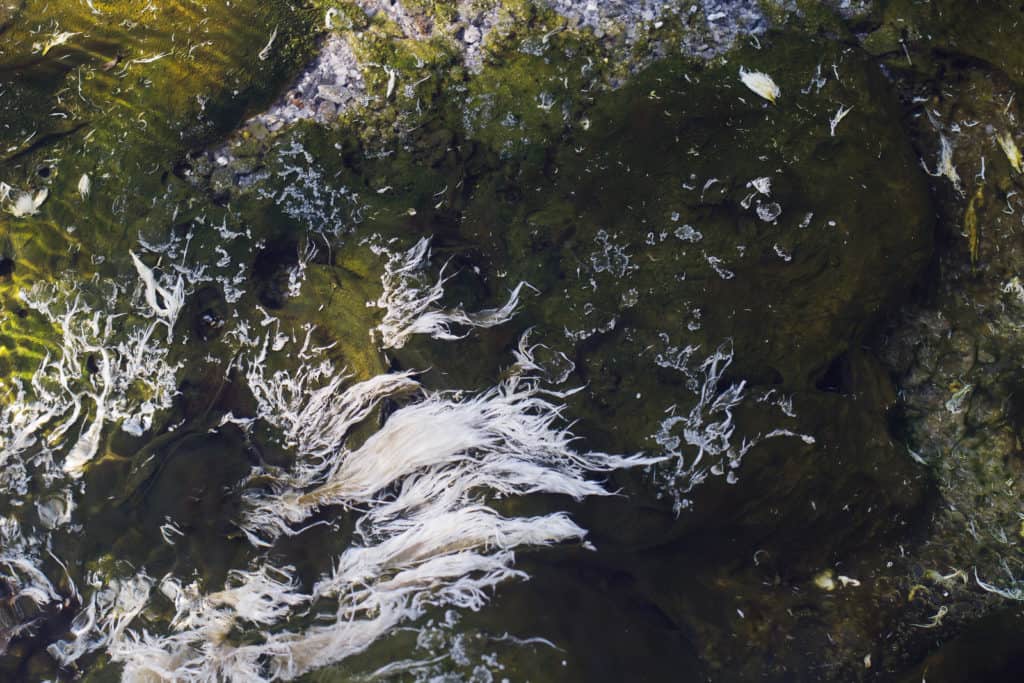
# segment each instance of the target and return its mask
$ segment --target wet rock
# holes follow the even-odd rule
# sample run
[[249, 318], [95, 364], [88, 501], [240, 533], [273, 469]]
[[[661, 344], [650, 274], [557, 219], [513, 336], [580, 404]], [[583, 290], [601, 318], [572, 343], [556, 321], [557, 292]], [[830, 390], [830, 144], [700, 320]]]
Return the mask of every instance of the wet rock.
[[246, 127], [262, 125], [272, 130], [303, 120], [314, 120], [321, 123], [331, 123], [334, 119], [338, 110], [325, 105], [329, 104], [340, 105], [362, 98], [365, 92], [360, 74], [360, 69], [354, 53], [345, 38], [333, 34], [327, 37], [315, 59], [309, 64], [286, 95], [267, 111], [248, 122]]
[[[1020, 560], [1013, 539], [1017, 526], [1020, 437], [1016, 399], [1022, 379], [1017, 363], [1006, 360], [1022, 351], [1019, 323], [1021, 315], [1015, 277], [1024, 264], [1024, 255], [1014, 237], [1018, 175], [995, 138], [1014, 128], [1019, 112], [1015, 103], [1020, 74], [1017, 44], [1006, 30], [1016, 19], [1017, 7], [1003, 6], [984, 16], [966, 17], [962, 7], [941, 3], [933, 7], [886, 6], [886, 22], [864, 40], [867, 48], [882, 55], [891, 78], [915, 113], [909, 117], [914, 144], [930, 164], [941, 158], [940, 140], [945, 137], [952, 151], [948, 160], [961, 179], [960, 189], [941, 174], [932, 182], [941, 240], [929, 283], [875, 341], [900, 388], [901, 431], [910, 450], [935, 471], [937, 505], [927, 542], [911, 551], [918, 562], [927, 566], [975, 566], [982, 580], [999, 575], [1009, 582], [1004, 566], [1019, 574]], [[993, 607], [994, 602], [980, 590], [969, 591], [956, 587], [940, 598], [924, 597], [931, 615], [954, 597], [958, 609], [950, 619], [947, 637]], [[928, 646], [905, 633], [900, 649], [920, 658]], [[942, 671], [941, 656], [928, 662]], [[905, 12], [898, 26], [891, 12]]]
[[1018, 4], [1001, 3], [987, 7], [985, 12], [975, 12], [971, 6], [951, 0], [939, 0], [920, 7], [909, 0], [886, 3], [882, 16], [882, 25], [864, 39], [865, 48], [876, 54], [892, 53], [903, 56], [905, 49], [919, 56], [918, 65], [936, 51], [976, 59], [994, 67], [1019, 84], [1024, 83], [1024, 53], [1020, 50], [1017, 38], [1018, 24], [1024, 16], [1024, 10]]
[[[804, 45], [779, 37], [733, 54], [727, 66], [697, 66], [682, 59], [659, 65], [622, 90], [564, 115], [548, 87], [579, 68], [523, 53], [483, 76], [499, 79], [488, 100], [470, 81], [470, 96], [412, 135], [384, 161], [359, 156], [357, 144], [340, 132], [302, 138], [344, 158], [328, 174], [368, 195], [370, 229], [386, 238], [433, 234], [436, 254], [466, 259], [448, 288], [451, 299], [470, 309], [490, 306], [522, 279], [540, 291], [525, 298], [517, 323], [536, 327], [546, 346], [573, 364], [558, 387], [585, 387], [568, 400], [590, 447], [609, 451], [663, 453], [668, 446], [655, 438], [666, 418], [689, 415], [704, 385], [714, 396], [745, 380], [746, 401], [734, 411], [733, 451], [780, 428], [792, 432], [754, 445], [737, 466], [703, 455], [707, 478], [688, 491], [660, 489], [640, 474], [615, 480], [630, 497], [590, 503], [580, 513], [598, 547], [616, 550], [634, 560], [648, 552], [651, 562], [616, 568], [642, 582], [666, 581], [646, 594], [671, 619], [709, 634], [707, 658], [726, 660], [720, 645], [744, 620], [720, 617], [706, 604], [692, 610], [693, 585], [656, 573], [659, 547], [714, 548], [697, 568], [711, 593], [724, 590], [717, 559], [770, 552], [782, 594], [839, 561], [857, 567], [857, 577], [880, 571], [916, 531], [931, 490], [928, 477], [893, 436], [895, 390], [887, 371], [860, 348], [873, 321], [899, 301], [930, 255], [933, 208], [917, 156], [904, 136], [890, 86], [864, 55], [823, 41]], [[457, 352], [460, 367], [427, 379], [443, 389], [483, 382], [494, 354], [515, 344], [514, 330], [475, 333], [455, 350], [418, 340], [391, 355], [398, 367], [423, 367], [430, 359]], [[844, 623], [844, 647], [852, 651], [871, 639], [872, 610], [896, 608], [873, 589], [801, 624], [808, 644]], [[367, 272], [366, 250], [348, 242], [333, 267], [310, 269], [320, 301], [361, 282], [340, 280], [346, 258]], [[738, 63], [773, 74], [783, 92], [776, 106], [757, 100], [738, 80]], [[733, 361], [721, 375], [708, 376], [700, 364], [729, 338]], [[280, 308], [314, 320], [313, 302], [295, 300]], [[758, 199], [782, 207], [773, 224], [757, 216]], [[777, 651], [785, 642], [766, 632], [757, 636], [759, 652]], [[781, 617], [793, 604], [765, 599], [757, 609]], [[766, 577], [750, 572], [729, 586], [754, 590]], [[829, 125], [838, 109], [854, 107], [836, 127]], [[697, 447], [682, 450], [684, 466], [696, 459]], [[771, 178], [769, 197], [752, 182]], [[341, 313], [331, 334], [342, 335]], [[862, 670], [863, 650], [851, 662]], [[799, 663], [787, 659], [774, 672]], [[690, 508], [672, 509], [683, 498]]]
[[977, 680], [990, 681], [1011, 680], [1018, 675], [1021, 669], [1021, 658], [1019, 642], [1015, 637], [1021, 627], [1021, 616], [1018, 609], [1003, 608], [973, 624], [960, 635], [948, 641], [921, 662], [915, 664], [910, 672], [895, 679], [902, 683], [916, 683], [922, 676], [937, 683], [954, 683], [967, 677]]
[[[188, 9], [178, 6], [151, 8], [121, 4], [102, 8], [105, 20], [100, 27], [89, 5], [31, 6], [4, 30], [5, 49], [0, 66], [0, 80], [7, 96], [0, 105], [4, 157], [0, 169], [0, 182], [20, 188], [24, 169], [48, 170], [33, 176], [50, 194], [37, 216], [5, 226], [4, 238], [17, 245], [17, 266], [9, 283], [0, 283], [0, 289], [13, 291], [30, 285], [19, 274], [59, 273], [104, 268], [113, 254], [125, 254], [127, 247], [112, 230], [90, 230], [88, 226], [121, 220], [133, 235], [148, 233], [147, 217], [163, 209], [159, 201], [151, 201], [165, 192], [169, 176], [193, 147], [203, 148], [235, 127], [251, 109], [265, 106], [312, 52], [306, 15], [281, 2], [242, 3], [208, 13], [200, 23]], [[32, 46], [46, 37], [38, 32], [43, 24], [72, 37], [44, 55]], [[280, 49], [264, 62], [254, 57], [267, 40], [265, 25], [278, 27]], [[94, 181], [87, 202], [81, 195], [76, 184], [84, 174]], [[107, 102], [103, 115], [96, 117], [95, 102]], [[195, 48], [192, 52], [178, 51], [182, 39]], [[78, 94], [73, 101], [62, 97], [69, 87]], [[244, 61], [250, 68], [237, 68]]]
[[[783, 79], [783, 94], [800, 104], [774, 108], [747, 100], [733, 69], [705, 72], [678, 90], [666, 84], [681, 82], [683, 68], [654, 71], [620, 96], [610, 95], [589, 115], [591, 130], [574, 132], [575, 143], [546, 163], [557, 175], [523, 167], [554, 188], [543, 198], [502, 197], [500, 185], [484, 181], [474, 188], [462, 230], [476, 240], [490, 240], [490, 225], [509, 225], [502, 241], [518, 267], [509, 280], [525, 279], [543, 290], [535, 315], [548, 329], [565, 331], [560, 347], [575, 360], [589, 399], [604, 407], [604, 417], [592, 417], [594, 428], [616, 415], [616, 433], [605, 433], [611, 447], [624, 450], [649, 447], [661, 413], [680, 398], [687, 406], [686, 373], [670, 367], [671, 349], [701, 345], [700, 359], [729, 337], [736, 357], [729, 376], [755, 378], [771, 368], [782, 391], [809, 390], [835, 357], [851, 347], [873, 312], [899, 298], [900, 284], [925, 263], [930, 250], [929, 201], [912, 152], [892, 121], [897, 112], [884, 83], [866, 63], [849, 54], [843, 57], [843, 80], [802, 95], [822, 55], [764, 50], [736, 55], [732, 63], [754, 60]], [[749, 198], [748, 181], [768, 175], [773, 178], [771, 200], [783, 207], [777, 226], [765, 227]], [[841, 100], [852, 102], [863, 118], [847, 118], [846, 136], [830, 137], [828, 120]], [[620, 170], [614, 176], [594, 172], [605, 158], [614, 159]], [[866, 140], [879, 136], [887, 141], [882, 159]], [[679, 149], [656, 160], [648, 151], [667, 147]], [[693, 238], [677, 237], [687, 225]], [[622, 296], [635, 289], [637, 299]]]

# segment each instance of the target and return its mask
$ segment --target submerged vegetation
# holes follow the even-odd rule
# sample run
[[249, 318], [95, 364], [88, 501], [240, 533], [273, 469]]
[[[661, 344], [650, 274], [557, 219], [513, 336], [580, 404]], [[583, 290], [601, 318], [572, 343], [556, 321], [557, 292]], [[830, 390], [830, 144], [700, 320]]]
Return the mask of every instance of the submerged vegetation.
[[[29, 681], [482, 680], [954, 680], [970, 644], [1017, 621], [1022, 584], [1020, 462], [1021, 253], [1020, 52], [1011, 29], [1024, 15], [1010, 6], [965, 10], [962, 3], [405, 0], [22, 2], [0, 8], [0, 679]], [[1004, 676], [1020, 647], [992, 636], [984, 675]]]

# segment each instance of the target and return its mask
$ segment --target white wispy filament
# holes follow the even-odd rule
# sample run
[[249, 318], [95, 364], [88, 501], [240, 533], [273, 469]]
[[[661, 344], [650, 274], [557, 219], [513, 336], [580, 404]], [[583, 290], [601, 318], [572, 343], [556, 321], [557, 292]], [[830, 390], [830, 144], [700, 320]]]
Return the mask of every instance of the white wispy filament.
[[[289, 568], [263, 568], [233, 574], [225, 590], [208, 594], [167, 578], [161, 591], [176, 607], [170, 636], [130, 632], [108, 649], [113, 659], [125, 663], [125, 681], [287, 680], [356, 654], [399, 625], [420, 618], [431, 605], [482, 609], [496, 584], [525, 575], [513, 567], [515, 549], [582, 540], [587, 533], [562, 512], [533, 517], [505, 517], [489, 505], [495, 498], [537, 492], [566, 494], [577, 499], [610, 492], [588, 475], [655, 462], [649, 458], [577, 451], [562, 418], [561, 393], [544, 392], [536, 378], [515, 371], [495, 388], [473, 395], [426, 391], [407, 373], [388, 374], [345, 387], [344, 377], [325, 364], [298, 371], [269, 373], [266, 345], [248, 362], [247, 379], [257, 399], [259, 418], [276, 427], [287, 444], [298, 451], [297, 465], [287, 471], [257, 469], [253, 481], [271, 481], [273, 485], [245, 493], [247, 512], [241, 523], [254, 546], [265, 547], [282, 535], [301, 534], [313, 514], [334, 506], [360, 509], [355, 541], [307, 593], [302, 593]], [[395, 411], [362, 445], [351, 449], [345, 442], [346, 431], [368, 418], [383, 398], [413, 394], [419, 397]], [[265, 630], [260, 642], [237, 646], [228, 635], [235, 624], [258, 626]], [[310, 627], [294, 628], [295, 616], [313, 604], [334, 606]], [[517, 353], [519, 369], [533, 364], [525, 342]]]
[[[168, 407], [176, 391], [175, 373], [177, 369], [166, 362], [168, 347], [158, 343], [155, 334], [158, 326], [165, 326], [169, 337], [184, 300], [180, 287], [169, 291], [155, 283], [151, 270], [142, 278], [146, 288], [146, 299], [156, 318], [148, 324], [125, 327], [121, 316], [92, 310], [78, 294], [69, 295], [56, 286], [40, 285], [21, 295], [26, 304], [39, 311], [58, 328], [61, 336], [60, 354], [46, 357], [35, 374], [33, 383], [36, 404], [48, 407], [33, 423], [33, 433], [57, 418], [64, 418], [52, 426], [47, 440], [56, 445], [86, 411], [83, 402], [88, 398], [95, 407], [92, 422], [82, 428], [77, 441], [64, 458], [63, 471], [73, 477], [79, 477], [98, 451], [104, 426], [109, 421], [120, 422], [125, 431], [139, 436], [148, 429], [156, 410]], [[95, 359], [95, 372], [86, 372], [86, 359], [91, 356]], [[131, 398], [133, 388], [143, 388], [143, 399]], [[120, 292], [115, 284], [111, 296], [117, 298]], [[156, 293], [165, 298], [163, 302], [156, 300]]]
[[444, 294], [444, 285], [450, 277], [445, 277], [443, 266], [436, 282], [428, 284], [425, 270], [430, 258], [430, 239], [424, 238], [407, 251], [390, 256], [382, 278], [383, 292], [377, 301], [369, 304], [385, 310], [384, 318], [376, 329], [384, 348], [401, 348], [412, 334], [427, 334], [436, 339], [453, 340], [465, 337], [468, 332], [456, 333], [452, 326], [487, 328], [507, 322], [514, 314], [519, 302], [519, 294], [526, 283], [519, 283], [512, 291], [507, 302], [499, 308], [468, 312], [458, 308], [448, 310], [437, 306]]

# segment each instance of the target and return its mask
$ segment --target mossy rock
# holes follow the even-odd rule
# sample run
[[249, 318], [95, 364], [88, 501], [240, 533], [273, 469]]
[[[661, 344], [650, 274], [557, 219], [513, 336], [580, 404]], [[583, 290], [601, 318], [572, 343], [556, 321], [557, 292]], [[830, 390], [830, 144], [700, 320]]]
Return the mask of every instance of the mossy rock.
[[926, 63], [934, 56], [951, 55], [970, 61], [984, 62], [991, 69], [1003, 72], [1019, 85], [1024, 84], [1024, 54], [1020, 42], [1020, 25], [1024, 17], [1024, 8], [1018, 3], [985, 3], [983, 8], [976, 3], [967, 3], [954, 0], [935, 0], [925, 3], [908, 0], [894, 0], [884, 4], [880, 25], [863, 40], [864, 48], [875, 55], [892, 54], [902, 59], [905, 52], [909, 67], [914, 68], [911, 56]]

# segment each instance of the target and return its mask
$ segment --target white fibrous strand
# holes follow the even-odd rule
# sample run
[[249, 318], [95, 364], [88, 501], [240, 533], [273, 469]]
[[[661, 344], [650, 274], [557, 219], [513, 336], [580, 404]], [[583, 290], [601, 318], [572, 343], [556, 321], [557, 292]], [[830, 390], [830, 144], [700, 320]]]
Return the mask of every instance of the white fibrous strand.
[[508, 633], [490, 634], [475, 630], [466, 631], [462, 625], [463, 615], [457, 610], [445, 610], [443, 617], [428, 618], [419, 626], [414, 653], [404, 659], [393, 659], [368, 675], [370, 680], [406, 680], [424, 683], [455, 678], [459, 680], [490, 680], [491, 676], [506, 670], [506, 666], [497, 656], [492, 648], [498, 644], [510, 657], [516, 657], [517, 653], [509, 652], [509, 648], [524, 651], [535, 651], [541, 648], [555, 650], [561, 649], [549, 640], [538, 637], [519, 638]]
[[130, 639], [134, 637], [128, 630], [128, 625], [148, 606], [153, 581], [143, 572], [135, 576], [124, 579], [113, 578], [103, 581], [99, 576], [93, 575], [88, 583], [95, 589], [87, 605], [75, 616], [68, 630], [70, 637], [53, 643], [47, 647], [48, 653], [65, 667], [84, 655], [105, 646], [113, 652], [126, 638]]
[[0, 517], [0, 586], [5, 587], [4, 603], [0, 604], [0, 656], [4, 653], [10, 640], [32, 628], [33, 620], [25, 616], [33, 614], [25, 603], [30, 602], [37, 608], [62, 599], [41, 567], [39, 542], [23, 534], [17, 521], [11, 517]]
[[171, 680], [204, 683], [215, 680], [250, 681], [263, 680], [261, 658], [266, 654], [262, 647], [232, 647], [226, 640], [235, 625], [260, 627], [272, 625], [286, 616], [292, 607], [308, 602], [308, 597], [300, 592], [291, 567], [277, 568], [267, 565], [251, 571], [234, 570], [230, 572], [224, 590], [203, 595], [195, 582], [185, 585], [173, 576], [164, 577], [157, 586], [159, 595], [173, 606], [174, 614], [169, 623], [170, 635], [154, 635], [144, 628], [129, 628], [149, 603], [155, 582], [143, 573], [125, 580], [114, 579], [103, 585], [97, 577], [94, 581], [96, 591], [86, 608], [75, 618], [70, 629], [71, 638], [54, 643], [47, 650], [65, 666], [97, 648], [105, 647], [112, 660], [125, 664], [123, 681]]
[[935, 172], [930, 171], [922, 158], [921, 165], [928, 174], [934, 177], [946, 177], [951, 183], [957, 192], [962, 192], [962, 188], [961, 179], [954, 165], [953, 158], [953, 148], [948, 138], [944, 135], [940, 135], [940, 141], [939, 158]]
[[[648, 463], [646, 459], [593, 453], [579, 454], [572, 449], [573, 435], [560, 425], [562, 407], [547, 400], [536, 379], [515, 374], [494, 388], [468, 398], [447, 392], [423, 392], [423, 399], [394, 411], [382, 427], [356, 449], [338, 448], [331, 454], [320, 438], [305, 441], [313, 457], [278, 480], [283, 485], [272, 493], [248, 492], [250, 511], [242, 526], [251, 537], [271, 541], [279, 535], [296, 533], [291, 525], [302, 522], [323, 506], [367, 507], [360, 528], [371, 527], [387, 518], [403, 515], [410, 518], [437, 511], [438, 506], [456, 506], [474, 501], [474, 491], [486, 490], [503, 495], [543, 492], [564, 493], [577, 499], [606, 492], [601, 485], [583, 477], [587, 471], [606, 471]], [[334, 410], [342, 415], [367, 414], [359, 407], [397, 391], [408, 393], [417, 385], [406, 373], [367, 381], [340, 393], [336, 381], [326, 384], [340, 394], [333, 401]], [[275, 418], [294, 434], [310, 433], [297, 427], [296, 416], [308, 413], [307, 406], [291, 404], [286, 418]], [[318, 406], [327, 402], [324, 393], [309, 390], [303, 395]], [[291, 377], [278, 375], [270, 380], [270, 386], [293, 381]], [[399, 485], [401, 495], [381, 498], [380, 493]], [[325, 433], [315, 419], [308, 426], [315, 434]], [[280, 389], [259, 391], [262, 396], [283, 395]]]
[[[410, 392], [418, 388], [410, 373], [394, 373], [381, 375], [346, 387], [349, 376], [336, 370], [329, 362], [303, 364], [297, 371], [278, 370], [271, 373], [267, 367], [270, 338], [268, 334], [257, 353], [247, 363], [244, 377], [257, 402], [257, 417], [276, 428], [284, 444], [302, 454], [306, 463], [316, 471], [317, 463], [326, 463], [336, 455], [349, 429], [366, 418], [383, 398]], [[301, 483], [314, 480], [320, 472], [296, 475]]]
[[666, 461], [651, 468], [651, 473], [660, 496], [671, 498], [674, 510], [677, 515], [692, 504], [687, 495], [710, 475], [725, 476], [729, 484], [738, 481], [737, 471], [749, 450], [765, 439], [781, 437], [796, 437], [808, 444], [814, 444], [814, 437], [783, 429], [776, 429], [764, 435], [740, 439], [739, 443], [734, 443], [735, 424], [733, 410], [745, 400], [746, 382], [734, 382], [724, 389], [720, 389], [721, 381], [733, 359], [732, 345], [727, 341], [706, 358], [696, 371], [689, 369], [688, 360], [699, 348], [689, 345], [682, 350], [670, 346], [667, 355], [659, 355], [656, 362], [664, 367], [672, 367], [684, 373], [688, 379], [688, 386], [696, 390], [697, 401], [686, 415], [671, 414], [660, 422], [658, 431], [651, 437], [661, 448]]
[[305, 279], [305, 274], [309, 264], [316, 258], [318, 251], [315, 245], [311, 242], [307, 242], [305, 248], [299, 252], [296, 264], [289, 269], [288, 274], [288, 296], [292, 298], [298, 297], [301, 293], [302, 285]]
[[[513, 352], [515, 359], [513, 371], [521, 375], [528, 374], [539, 377], [543, 377], [550, 385], [557, 385], [563, 383], [569, 378], [575, 369], [575, 363], [564, 353], [560, 351], [553, 351], [543, 344], [530, 345], [529, 340], [534, 328], [529, 328], [520, 337], [517, 347]], [[542, 361], [537, 359], [536, 355], [538, 351], [547, 352], [547, 358]]]
[[[55, 338], [30, 378], [10, 377], [0, 412], [0, 493], [15, 499], [29, 494], [30, 466], [36, 467], [35, 474], [50, 482], [69, 476], [77, 479], [100, 450], [105, 425], [112, 422], [137, 435], [148, 429], [157, 410], [168, 408], [176, 391], [175, 368], [167, 363], [168, 350], [157, 330], [165, 326], [168, 339], [183, 302], [181, 279], [170, 289], [132, 255], [144, 286], [139, 302], [133, 302], [134, 315], [90, 307], [88, 301], [96, 299], [115, 305], [129, 300], [122, 285], [39, 283], [20, 294], [23, 301], [53, 327]], [[19, 536], [13, 520], [0, 520], [0, 576], [14, 590], [16, 599], [30, 600], [38, 605], [62, 600], [40, 567], [40, 544], [48, 541], [48, 530], [71, 525], [75, 501], [69, 488], [36, 497], [33, 502], [39, 525], [29, 542]], [[124, 600], [116, 597], [117, 582], [94, 594], [72, 623], [70, 639], [52, 644], [50, 653], [65, 664], [106, 643], [110, 633], [119, 630], [103, 621], [108, 611], [115, 619], [134, 618], [119, 616]], [[17, 635], [7, 629], [0, 637]], [[78, 594], [72, 583], [72, 597]]]
[[134, 252], [130, 251], [130, 255], [140, 278], [145, 286], [144, 298], [150, 310], [166, 327], [169, 342], [172, 334], [174, 325], [180, 312], [184, 305], [185, 296], [183, 278], [179, 275], [170, 287], [162, 286], [157, 280], [153, 270], [146, 266]]
[[739, 70], [739, 76], [744, 85], [759, 96], [772, 103], [776, 103], [781, 94], [780, 88], [768, 74], [757, 71], [748, 71], [742, 65]]
[[[296, 455], [295, 465], [287, 470], [256, 468], [253, 479], [263, 486], [245, 492], [246, 513], [240, 523], [256, 547], [271, 545], [279, 536], [301, 534], [316, 513], [330, 517], [330, 509], [359, 510], [355, 539], [307, 594], [301, 590], [289, 568], [260, 568], [233, 574], [223, 591], [203, 594], [198, 586], [168, 578], [161, 583], [161, 594], [176, 607], [169, 635], [130, 631], [109, 649], [113, 660], [125, 663], [125, 681], [288, 680], [359, 653], [398, 626], [420, 620], [432, 606], [481, 610], [497, 584], [526, 576], [514, 567], [516, 549], [583, 541], [587, 532], [562, 512], [532, 517], [504, 517], [489, 505], [496, 498], [540, 492], [565, 494], [577, 499], [611, 493], [591, 474], [650, 464], [657, 459], [576, 451], [558, 400], [568, 394], [544, 390], [534, 375], [533, 348], [524, 339], [509, 377], [492, 389], [471, 395], [425, 390], [407, 373], [392, 373], [354, 383], [325, 362], [292, 372], [268, 370], [273, 361], [266, 340], [245, 363], [245, 375], [257, 402], [258, 419], [273, 427]], [[357, 448], [345, 443], [349, 429], [367, 420], [381, 400], [400, 395], [407, 401]], [[261, 628], [260, 642], [235, 643], [230, 635], [234, 626]], [[296, 623], [316, 604], [318, 620]]]
[[[158, 327], [163, 327], [168, 341], [184, 300], [180, 278], [171, 290], [158, 283], [154, 274], [133, 255], [144, 287], [145, 306], [139, 312], [152, 316], [149, 323], [127, 324], [124, 316], [92, 309], [81, 294], [56, 285], [38, 284], [20, 295], [27, 305], [41, 313], [59, 331], [59, 353], [47, 355], [34, 374], [30, 388], [18, 386], [18, 400], [5, 406], [0, 424], [9, 427], [0, 461], [36, 442], [36, 433], [47, 430], [46, 446], [50, 448], [59, 446], [75, 424], [88, 414], [87, 402], [93, 405], [92, 421], [82, 426], [74, 444], [64, 457], [62, 468], [66, 474], [77, 478], [98, 451], [106, 422], [119, 423], [126, 432], [139, 436], [150, 428], [155, 411], [169, 407], [176, 392], [176, 367], [167, 363], [168, 349], [156, 335]], [[120, 297], [120, 288], [114, 284], [108, 296], [115, 302]], [[96, 365], [93, 372], [88, 371], [87, 363], [90, 356]]]
[[1006, 588], [985, 581], [980, 578], [976, 567], [974, 571], [975, 579], [978, 586], [983, 590], [1008, 600], [1019, 602], [1024, 602], [1024, 581], [1015, 578], [1004, 559], [1003, 564], [1003, 568], [1009, 579], [1009, 584]]
[[472, 312], [466, 312], [460, 308], [446, 309], [438, 305], [444, 294], [444, 285], [451, 276], [445, 277], [443, 266], [436, 281], [430, 285], [426, 270], [430, 257], [430, 240], [424, 237], [408, 251], [391, 255], [386, 265], [382, 280], [383, 291], [377, 301], [369, 304], [385, 310], [384, 318], [375, 330], [384, 348], [401, 348], [413, 334], [426, 334], [435, 339], [454, 340], [464, 338], [469, 331], [458, 332], [453, 330], [454, 325], [469, 328], [490, 328], [504, 323], [512, 318], [519, 303], [519, 294], [526, 283], [519, 283], [512, 291], [507, 302], [500, 307]]
[[[743, 400], [745, 383], [740, 381], [719, 392], [718, 384], [733, 358], [731, 346], [723, 345], [704, 360], [700, 367], [701, 382], [697, 394], [697, 402], [686, 415], [672, 415], [662, 420], [658, 431], [653, 437], [670, 459], [665, 465], [651, 470], [660, 489], [672, 496], [674, 508], [677, 514], [690, 504], [685, 496], [706, 478], [710, 464], [739, 463], [752, 445], [745, 440], [737, 449], [731, 442], [735, 428], [732, 411]], [[697, 348], [687, 348], [686, 359]]]
[[28, 191], [19, 193], [13, 202], [9, 202], [10, 188], [0, 194], [0, 201], [8, 201], [9, 203], [5, 208], [9, 213], [18, 218], [23, 217], [36, 215], [39, 211], [39, 209], [48, 197], [49, 191], [44, 188], [35, 193]]

